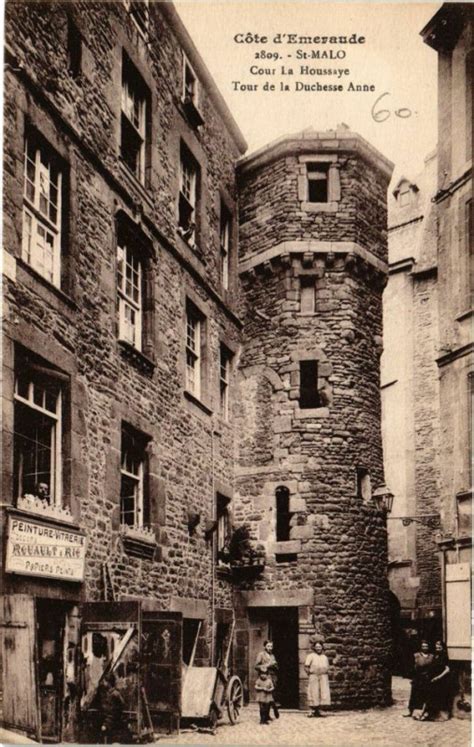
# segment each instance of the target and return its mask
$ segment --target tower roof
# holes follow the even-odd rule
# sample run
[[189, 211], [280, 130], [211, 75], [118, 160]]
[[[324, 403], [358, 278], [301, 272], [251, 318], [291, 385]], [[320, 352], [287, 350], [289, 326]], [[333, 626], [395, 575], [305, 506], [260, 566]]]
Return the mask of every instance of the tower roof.
[[347, 125], [341, 124], [336, 129], [324, 131], [316, 131], [311, 127], [293, 134], [288, 134], [276, 139], [265, 146], [241, 158], [238, 163], [239, 173], [247, 173], [288, 155], [299, 155], [316, 152], [321, 153], [348, 152], [357, 153], [390, 178], [395, 165], [358, 133], [351, 132]]

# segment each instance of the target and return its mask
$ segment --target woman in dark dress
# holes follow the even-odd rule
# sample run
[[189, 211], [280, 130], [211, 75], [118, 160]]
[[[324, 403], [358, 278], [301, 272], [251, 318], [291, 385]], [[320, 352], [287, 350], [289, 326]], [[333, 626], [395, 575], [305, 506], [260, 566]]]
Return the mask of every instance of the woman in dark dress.
[[428, 691], [430, 667], [433, 661], [433, 656], [429, 651], [429, 645], [427, 641], [423, 640], [420, 646], [420, 651], [414, 654], [414, 671], [412, 679], [412, 684], [407, 717], [412, 716], [419, 719], [425, 705]]
[[259, 674], [263, 671], [267, 672], [272, 681], [274, 689], [272, 706], [275, 718], [279, 718], [279, 713], [276, 699], [276, 695], [278, 680], [278, 664], [273, 652], [273, 645], [272, 641], [266, 640], [264, 643], [264, 649], [258, 654], [255, 665], [255, 668]]
[[450, 712], [450, 671], [449, 660], [444, 642], [439, 640], [435, 644], [435, 652], [433, 661], [429, 668], [430, 681], [429, 681], [425, 708], [421, 720], [448, 720]]

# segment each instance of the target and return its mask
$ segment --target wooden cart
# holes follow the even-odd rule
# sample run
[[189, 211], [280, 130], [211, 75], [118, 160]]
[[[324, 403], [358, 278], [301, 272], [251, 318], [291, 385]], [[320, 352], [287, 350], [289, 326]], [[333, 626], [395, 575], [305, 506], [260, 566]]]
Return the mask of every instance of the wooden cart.
[[228, 663], [234, 627], [232, 623], [225, 654], [218, 667], [194, 667], [193, 663], [195, 654], [196, 642], [192, 653], [190, 663], [183, 675], [182, 704], [181, 715], [183, 719], [197, 719], [207, 721], [213, 730], [226, 709], [231, 724], [235, 724], [238, 720], [243, 703], [243, 687], [240, 679], [237, 675], [230, 676]]

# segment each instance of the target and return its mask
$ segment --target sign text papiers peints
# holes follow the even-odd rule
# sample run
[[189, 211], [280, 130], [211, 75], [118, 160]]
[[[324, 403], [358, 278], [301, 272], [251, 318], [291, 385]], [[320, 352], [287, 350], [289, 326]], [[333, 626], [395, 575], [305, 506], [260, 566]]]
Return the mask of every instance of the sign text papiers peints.
[[10, 514], [8, 518], [8, 534], [5, 571], [10, 573], [59, 579], [66, 581], [82, 582], [84, 578], [86, 543], [86, 537], [84, 533], [70, 528], [64, 528], [39, 521]]

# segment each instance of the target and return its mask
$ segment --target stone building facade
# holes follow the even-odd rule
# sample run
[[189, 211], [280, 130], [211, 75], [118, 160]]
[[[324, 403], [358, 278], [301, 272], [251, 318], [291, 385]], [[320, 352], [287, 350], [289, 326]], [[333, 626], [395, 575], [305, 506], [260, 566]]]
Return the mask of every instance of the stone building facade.
[[[406, 526], [396, 517], [421, 515], [434, 519], [439, 509], [438, 485], [439, 479], [438, 451], [439, 447], [439, 386], [436, 360], [438, 348], [438, 325], [436, 219], [432, 198], [436, 189], [436, 152], [426, 158], [424, 172], [411, 178], [402, 176], [389, 192], [389, 279], [384, 294], [384, 349], [381, 362], [382, 413], [385, 472], [387, 484], [394, 495], [392, 514], [388, 519], [389, 561], [389, 575], [390, 587], [400, 607], [402, 629], [416, 629], [422, 635], [430, 638], [442, 632], [441, 573], [436, 542], [436, 532], [428, 526], [412, 523]], [[399, 650], [401, 669], [407, 671], [409, 650]], [[401, 647], [407, 649], [407, 641], [400, 640]]]
[[[135, 3], [33, 3], [9, 2], [6, 17], [4, 220], [4, 499], [3, 520], [27, 522], [26, 526], [53, 527], [87, 539], [84, 576], [55, 580], [57, 566], [35, 566], [31, 576], [22, 568], [3, 574], [3, 594], [59, 599], [35, 615], [63, 615], [64, 600], [71, 600], [68, 615], [80, 601], [148, 599], [159, 609], [182, 613], [184, 657], [188, 660], [199, 621], [201, 625], [195, 661], [202, 664], [215, 657], [216, 629], [232, 620], [232, 584], [214, 577], [214, 543], [205, 530], [216, 514], [216, 493], [232, 499], [235, 438], [223, 397], [234, 397], [235, 365], [241, 330], [236, 301], [237, 271], [235, 162], [247, 146], [171, 4], [151, 4], [145, 16], [136, 13]], [[42, 735], [66, 738], [75, 730], [63, 720], [63, 734], [57, 735], [58, 721], [44, 717]], [[45, 483], [46, 501], [38, 500], [36, 483]], [[59, 637], [52, 643], [38, 642], [45, 652], [59, 647]], [[33, 716], [24, 713], [25, 725], [39, 732]], [[70, 645], [79, 644], [71, 629]]]
[[439, 330], [439, 348], [436, 360], [439, 379], [440, 446], [439, 451], [439, 506], [442, 530], [438, 543], [441, 558], [444, 629], [449, 653], [458, 676], [462, 696], [470, 689], [467, 679], [470, 671], [470, 593], [472, 534], [472, 400], [473, 396], [472, 285], [473, 222], [472, 185], [473, 43], [474, 12], [471, 4], [446, 3], [422, 31], [423, 40], [438, 53], [438, 164], [437, 191], [433, 198], [438, 225], [437, 238]]
[[[389, 281], [384, 297], [384, 351], [382, 362], [383, 431], [386, 481], [394, 496], [392, 519], [389, 523], [389, 584], [400, 605], [403, 626], [431, 639], [444, 636], [463, 698], [469, 690], [470, 630], [470, 578], [472, 490], [472, 252], [472, 81], [473, 9], [469, 4], [445, 3], [421, 32], [424, 41], [438, 53], [438, 152], [426, 158], [424, 171], [419, 177], [401, 178], [389, 198]], [[396, 516], [426, 519], [404, 525]], [[455, 715], [465, 715], [464, 710], [455, 708]]]
[[[2, 526], [4, 537], [2, 660], [4, 723], [45, 740], [74, 741], [79, 738], [80, 688], [88, 695], [104, 666], [121, 652], [120, 679], [132, 719], [141, 724], [146, 714], [140, 695], [142, 682], [153, 719], [173, 729], [179, 720], [184, 664], [217, 664], [234, 630], [233, 663], [252, 696], [253, 656], [268, 631], [279, 637], [290, 615], [293, 648], [286, 663], [295, 706], [305, 705], [303, 660], [312, 633], [324, 635], [331, 658], [335, 705], [387, 703], [389, 696], [385, 525], [371, 503], [371, 486], [383, 481], [378, 373], [381, 344], [381, 295], [387, 270], [385, 192], [392, 166], [360, 137], [343, 129], [329, 133], [305, 133], [276, 143], [237, 164], [247, 145], [171, 3], [8, 2], [6, 10], [4, 199], [3, 488]], [[266, 549], [267, 565], [233, 568], [226, 548], [231, 528], [248, 524], [251, 538]]]

